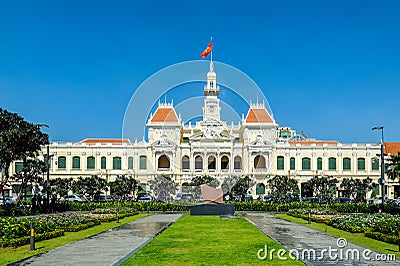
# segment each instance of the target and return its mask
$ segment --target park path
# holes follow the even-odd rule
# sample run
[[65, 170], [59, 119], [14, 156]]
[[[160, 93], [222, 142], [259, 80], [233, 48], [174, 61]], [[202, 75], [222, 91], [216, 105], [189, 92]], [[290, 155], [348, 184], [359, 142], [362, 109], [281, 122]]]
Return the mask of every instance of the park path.
[[171, 224], [178, 220], [183, 214], [153, 214], [97, 235], [56, 248], [42, 254], [30, 258], [14, 265], [55, 265], [59, 266], [66, 265], [119, 265], [139, 250], [152, 239]]
[[[295, 255], [297, 251], [301, 260], [308, 265], [339, 265], [388, 265], [400, 265], [399, 260], [393, 261], [378, 261], [380, 254], [374, 251], [368, 252], [365, 248], [341, 239], [340, 241], [336, 238], [325, 233], [300, 225], [279, 218], [270, 213], [257, 213], [248, 212], [243, 216], [256, 226], [268, 236], [276, 241], [290, 251], [293, 250]], [[331, 248], [331, 255], [329, 255], [328, 249]], [[264, 256], [264, 252], [260, 252], [260, 256]], [[353, 254], [359, 254], [359, 259]], [[273, 258], [278, 256], [276, 251]], [[388, 253], [396, 253], [394, 250]], [[324, 248], [328, 251], [322, 252]], [[315, 250], [315, 256], [312, 254]]]

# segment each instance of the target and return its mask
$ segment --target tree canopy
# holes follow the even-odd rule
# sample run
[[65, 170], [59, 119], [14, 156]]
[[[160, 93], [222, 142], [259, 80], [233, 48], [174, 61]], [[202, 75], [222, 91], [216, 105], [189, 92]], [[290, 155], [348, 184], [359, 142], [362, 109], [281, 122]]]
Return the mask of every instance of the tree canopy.
[[[0, 187], [0, 191], [4, 198], [3, 186], [8, 183], [10, 177], [8, 171], [11, 165], [14, 161], [21, 160], [28, 168], [29, 160], [36, 160], [38, 153], [41, 149], [42, 146], [49, 144], [48, 134], [41, 132], [41, 125], [31, 123], [24, 120], [24, 118], [15, 113], [12, 113], [0, 108], [0, 168], [4, 169], [4, 177], [1, 181]], [[25, 176], [19, 176], [19, 178], [23, 178]]]
[[288, 194], [294, 193], [294, 191], [298, 190], [298, 181], [292, 178], [288, 178], [287, 176], [276, 176], [268, 180], [268, 184], [270, 189], [271, 189], [271, 195], [275, 200], [276, 201], [280, 202], [284, 202], [288, 199]]

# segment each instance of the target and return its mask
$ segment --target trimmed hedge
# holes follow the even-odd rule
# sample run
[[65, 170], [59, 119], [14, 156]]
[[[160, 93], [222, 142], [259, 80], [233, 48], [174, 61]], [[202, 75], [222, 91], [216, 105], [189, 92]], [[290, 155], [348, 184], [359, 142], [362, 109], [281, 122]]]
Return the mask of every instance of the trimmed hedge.
[[[6, 241], [0, 241], [0, 247], [4, 248], [5, 247], [16, 247], [28, 244], [30, 243], [30, 236], [24, 236], [26, 237], [22, 237], [13, 239], [9, 239]], [[64, 235], [64, 230], [60, 229], [56, 229], [55, 231], [42, 233], [40, 234], [35, 234], [35, 241], [40, 241], [54, 238], [59, 237]]]
[[399, 238], [396, 236], [389, 235], [378, 232], [376, 232], [368, 230], [364, 232], [364, 234], [365, 236], [371, 238], [388, 243], [394, 244], [398, 244], [399, 242]]

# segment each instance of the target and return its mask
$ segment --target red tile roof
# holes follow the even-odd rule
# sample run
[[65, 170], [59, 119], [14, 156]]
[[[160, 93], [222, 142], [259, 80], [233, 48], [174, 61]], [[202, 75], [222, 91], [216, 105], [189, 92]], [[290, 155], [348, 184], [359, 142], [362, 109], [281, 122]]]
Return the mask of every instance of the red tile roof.
[[273, 123], [273, 121], [271, 117], [268, 113], [265, 108], [251, 108], [248, 113], [246, 117], [246, 123]]
[[335, 141], [289, 141], [290, 144], [293, 145], [299, 144], [304, 145], [309, 145], [313, 144], [320, 145], [326, 144], [331, 145], [336, 145], [339, 143]]
[[385, 142], [384, 145], [385, 153], [391, 154], [392, 155], [397, 154], [400, 150], [400, 142]]
[[95, 143], [106, 143], [117, 144], [126, 143], [130, 143], [128, 139], [86, 139], [80, 142], [82, 143], [86, 143], [90, 144]]
[[151, 117], [151, 122], [179, 122], [178, 118], [175, 111], [173, 107], [159, 107], [156, 111], [152, 118]]

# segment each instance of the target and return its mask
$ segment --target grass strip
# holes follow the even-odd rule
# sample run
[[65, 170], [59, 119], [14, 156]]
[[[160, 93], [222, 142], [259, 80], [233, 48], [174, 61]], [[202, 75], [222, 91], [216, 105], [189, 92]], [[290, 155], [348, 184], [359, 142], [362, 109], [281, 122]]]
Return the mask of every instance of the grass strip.
[[276, 214], [276, 216], [285, 220], [296, 223], [300, 225], [308, 227], [318, 231], [324, 232], [337, 238], [344, 238], [348, 241], [369, 249], [374, 250], [381, 253], [388, 254], [395, 254], [400, 259], [400, 254], [398, 245], [391, 244], [380, 241], [364, 236], [363, 233], [353, 233], [338, 229], [328, 225], [324, 223], [319, 223], [313, 222], [310, 224], [305, 220], [301, 218], [294, 217], [286, 214]]
[[268, 245], [268, 250], [275, 249], [275, 250], [284, 249], [279, 244], [269, 238], [253, 225], [243, 218], [235, 219], [221, 219], [217, 216], [192, 216], [185, 214], [184, 216], [155, 238], [138, 252], [122, 264], [125, 265], [230, 265], [304, 265], [301, 261], [288, 259], [289, 260], [281, 260], [277, 258], [277, 253], [274, 254], [273, 259], [260, 260], [257, 255], [258, 251]]
[[3, 265], [22, 260], [30, 257], [67, 244], [73, 242], [98, 234], [125, 224], [147, 216], [147, 214], [140, 214], [131, 216], [120, 219], [118, 224], [114, 221], [100, 224], [93, 227], [76, 232], [65, 232], [64, 236], [38, 242], [35, 242], [36, 250], [30, 252], [30, 244], [26, 245], [15, 248], [10, 247], [4, 248], [0, 248], [0, 265]]

